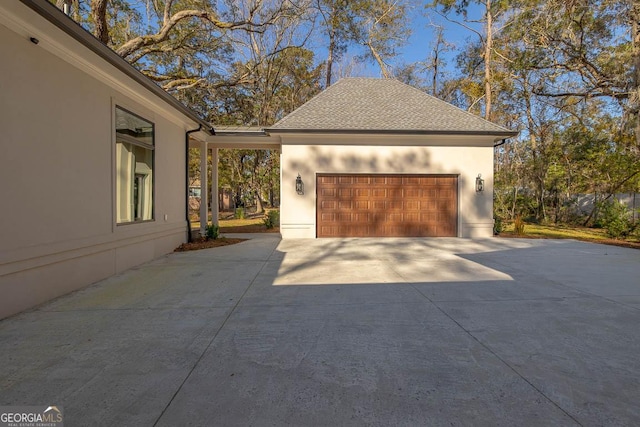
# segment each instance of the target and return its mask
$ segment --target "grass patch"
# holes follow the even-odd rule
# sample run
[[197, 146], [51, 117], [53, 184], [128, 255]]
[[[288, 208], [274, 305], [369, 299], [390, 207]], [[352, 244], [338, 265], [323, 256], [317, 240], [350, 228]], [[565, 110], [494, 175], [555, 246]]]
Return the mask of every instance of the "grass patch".
[[228, 219], [220, 219], [219, 224], [221, 229], [233, 227], [240, 227], [258, 225], [264, 225], [263, 218], [261, 215], [261, 217], [241, 219], [234, 219], [236, 218]]
[[584, 241], [614, 245], [640, 249], [640, 239], [636, 237], [631, 237], [625, 240], [616, 240], [609, 237], [606, 230], [600, 229], [581, 227], [574, 227], [562, 225], [544, 225], [525, 223], [523, 234], [517, 236], [514, 230], [514, 223], [509, 223], [504, 225], [503, 231], [499, 236], [506, 237], [541, 238], [556, 239], [574, 239]]

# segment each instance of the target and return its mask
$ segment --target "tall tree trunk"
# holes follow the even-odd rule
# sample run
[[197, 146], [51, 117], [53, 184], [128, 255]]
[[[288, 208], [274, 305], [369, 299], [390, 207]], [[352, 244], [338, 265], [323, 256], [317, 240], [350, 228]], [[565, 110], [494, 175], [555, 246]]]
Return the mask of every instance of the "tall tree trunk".
[[484, 66], [485, 106], [485, 120], [491, 120], [492, 97], [491, 78], [492, 80], [491, 69], [491, 60], [493, 45], [493, 27], [492, 29], [493, 19], [491, 8], [491, 0], [486, 0], [486, 39], [484, 53]]
[[91, 12], [95, 27], [94, 32], [95, 37], [105, 44], [108, 44], [109, 40], [109, 35], [106, 12], [107, 10], [107, 0], [91, 0]]
[[326, 72], [326, 89], [331, 85], [332, 75], [332, 69], [334, 57], [334, 52], [336, 43], [335, 40], [335, 29], [331, 28], [329, 32], [329, 45], [327, 61]]
[[432, 88], [432, 95], [437, 97], [437, 81], [439, 61], [439, 46], [442, 40], [442, 33], [440, 30], [438, 33], [438, 37], [434, 51], [433, 71]]
[[632, 32], [633, 74], [633, 84], [631, 98], [632, 111], [635, 115], [635, 128], [636, 154], [640, 156], [640, 0], [632, 0], [631, 16]]
[[385, 79], [390, 78], [390, 75], [384, 62], [382, 58], [370, 41], [367, 44], [367, 45], [372, 55], [379, 66], [382, 74]]
[[[525, 111], [527, 122], [527, 130], [529, 134], [529, 139], [533, 163], [533, 177], [535, 184], [535, 197], [538, 205], [536, 209], [536, 219], [540, 220], [545, 218], [546, 214], [544, 204], [544, 193], [546, 173], [544, 164], [545, 160], [544, 156], [539, 151], [538, 141], [536, 135], [535, 121], [533, 115], [533, 110], [531, 102], [531, 94], [525, 86], [528, 84], [526, 76], [524, 80], [525, 93], [524, 91]], [[541, 143], [544, 145], [543, 137], [541, 137]]]
[[256, 213], [263, 213], [264, 211], [263, 201], [262, 200], [259, 191], [256, 191]]

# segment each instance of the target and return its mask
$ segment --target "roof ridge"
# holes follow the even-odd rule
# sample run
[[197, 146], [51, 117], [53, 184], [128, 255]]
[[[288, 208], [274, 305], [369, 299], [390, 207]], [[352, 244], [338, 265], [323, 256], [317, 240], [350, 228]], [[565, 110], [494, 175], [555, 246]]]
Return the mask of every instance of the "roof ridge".
[[386, 133], [390, 132], [403, 133], [409, 132], [443, 134], [489, 134], [503, 137], [516, 135], [516, 133], [427, 93], [420, 89], [393, 78], [347, 77], [339, 80], [284, 117], [268, 128], [273, 131], [346, 132], [358, 131]]

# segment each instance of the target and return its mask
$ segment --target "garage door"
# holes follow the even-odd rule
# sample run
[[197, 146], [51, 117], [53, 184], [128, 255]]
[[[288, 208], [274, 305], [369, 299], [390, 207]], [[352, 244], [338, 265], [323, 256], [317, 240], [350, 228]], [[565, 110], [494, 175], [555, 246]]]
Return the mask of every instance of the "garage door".
[[457, 176], [446, 175], [350, 175], [321, 174], [317, 176], [317, 237], [432, 237], [457, 236]]

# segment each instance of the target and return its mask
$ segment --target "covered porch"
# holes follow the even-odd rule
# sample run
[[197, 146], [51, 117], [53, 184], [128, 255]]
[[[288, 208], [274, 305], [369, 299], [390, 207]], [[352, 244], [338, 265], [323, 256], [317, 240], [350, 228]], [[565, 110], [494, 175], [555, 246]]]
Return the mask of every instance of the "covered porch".
[[[265, 132], [263, 128], [255, 127], [215, 127], [215, 134], [201, 140], [189, 139], [189, 148], [199, 149], [200, 171], [200, 197], [199, 220], [199, 235], [205, 235], [208, 222], [208, 215], [211, 214], [212, 224], [218, 225], [219, 201], [219, 179], [218, 175], [219, 149], [278, 150], [281, 154], [281, 141], [280, 137], [271, 136]], [[208, 170], [208, 160], [209, 152], [211, 153], [212, 163], [211, 171]], [[207, 190], [211, 182], [211, 191]], [[188, 181], [193, 177], [189, 176]]]

